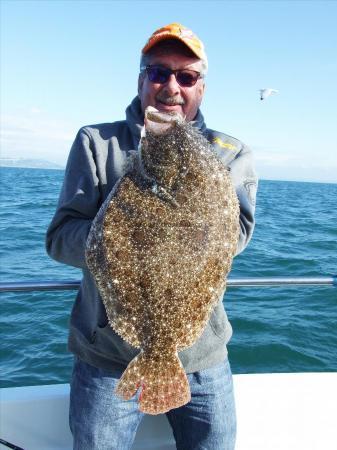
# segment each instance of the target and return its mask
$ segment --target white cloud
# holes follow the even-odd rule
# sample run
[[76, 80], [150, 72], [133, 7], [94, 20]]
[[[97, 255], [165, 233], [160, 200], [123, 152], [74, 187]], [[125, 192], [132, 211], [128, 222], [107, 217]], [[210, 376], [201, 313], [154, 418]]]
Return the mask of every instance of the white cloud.
[[255, 151], [255, 160], [257, 164], [258, 164], [262, 163], [263, 165], [270, 166], [275, 166], [279, 167], [282, 166], [286, 166], [294, 162], [297, 158], [293, 156], [288, 153], [280, 152]]
[[77, 129], [70, 124], [50, 117], [38, 107], [33, 107], [28, 110], [20, 110], [14, 113], [3, 115], [1, 119], [1, 139], [2, 157], [21, 158], [32, 158], [45, 159], [64, 166]]
[[254, 157], [257, 171], [260, 178], [271, 179], [326, 182], [337, 183], [337, 158], [333, 151], [323, 151], [319, 153], [318, 152], [288, 149], [283, 151], [272, 149], [267, 150], [263, 147], [253, 146], [254, 150]]
[[34, 114], [39, 114], [43, 111], [39, 108], [37, 107], [32, 107], [30, 110], [31, 113]]

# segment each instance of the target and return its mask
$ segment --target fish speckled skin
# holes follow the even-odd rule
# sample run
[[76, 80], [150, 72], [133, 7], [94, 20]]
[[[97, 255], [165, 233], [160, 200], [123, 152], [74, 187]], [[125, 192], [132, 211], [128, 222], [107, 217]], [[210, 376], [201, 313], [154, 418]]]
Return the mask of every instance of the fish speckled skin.
[[105, 307], [110, 325], [127, 342], [141, 351], [130, 363], [118, 383], [115, 393], [128, 400], [141, 388], [139, 407], [141, 411], [151, 414], [159, 414], [186, 404], [190, 399], [190, 391], [187, 377], [178, 356], [178, 352], [192, 345], [203, 332], [212, 311], [225, 289], [225, 283], [237, 246], [239, 234], [239, 204], [227, 170], [214, 153], [211, 146], [198, 130], [175, 113], [161, 113], [149, 107], [145, 113], [145, 132], [141, 139], [139, 152], [131, 158], [128, 169], [102, 206], [93, 223], [87, 243], [86, 256], [88, 266], [94, 276]]

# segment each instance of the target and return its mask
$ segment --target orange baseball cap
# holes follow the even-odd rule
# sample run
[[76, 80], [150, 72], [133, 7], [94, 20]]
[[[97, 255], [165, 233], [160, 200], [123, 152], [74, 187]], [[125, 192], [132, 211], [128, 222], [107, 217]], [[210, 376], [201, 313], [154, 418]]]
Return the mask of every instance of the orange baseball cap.
[[151, 35], [146, 44], [142, 50], [143, 54], [147, 53], [151, 48], [159, 42], [168, 39], [177, 39], [184, 43], [198, 58], [207, 61], [206, 55], [202, 41], [189, 29], [182, 25], [178, 23], [172, 23], [157, 30]]

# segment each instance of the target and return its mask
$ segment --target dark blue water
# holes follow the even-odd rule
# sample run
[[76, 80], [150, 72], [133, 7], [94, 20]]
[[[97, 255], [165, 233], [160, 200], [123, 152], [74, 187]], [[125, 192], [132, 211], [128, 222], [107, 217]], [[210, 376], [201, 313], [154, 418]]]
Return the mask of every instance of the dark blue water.
[[[224, 299], [227, 311], [235, 333], [229, 345], [229, 355], [234, 373], [337, 371], [337, 287], [229, 288]], [[261, 181], [258, 192], [255, 233], [251, 242], [243, 254], [235, 259], [231, 277], [329, 275], [337, 272], [337, 184], [306, 183], [277, 181]], [[2, 386], [14, 386], [68, 382], [73, 357], [67, 353], [67, 327], [75, 291], [62, 292], [1, 293]], [[32, 169], [1, 168], [1, 209], [0, 252], [2, 281], [66, 279], [80, 279], [80, 271], [60, 264], [49, 259], [44, 250], [44, 235], [55, 209], [64, 171]]]

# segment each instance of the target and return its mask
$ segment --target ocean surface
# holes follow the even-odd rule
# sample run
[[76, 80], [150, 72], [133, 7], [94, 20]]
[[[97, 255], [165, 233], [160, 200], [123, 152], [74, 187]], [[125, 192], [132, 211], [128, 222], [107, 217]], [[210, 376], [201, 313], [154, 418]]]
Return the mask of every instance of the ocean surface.
[[[228, 288], [224, 298], [225, 306], [234, 331], [228, 350], [233, 373], [337, 371], [337, 287], [300, 287]], [[246, 250], [234, 260], [231, 277], [290, 276], [318, 276], [336, 274], [337, 267], [337, 184], [328, 184], [261, 180], [259, 185], [254, 236]], [[73, 357], [67, 351], [67, 329], [69, 317], [76, 291], [60, 292], [1, 293], [1, 343], [2, 387], [69, 382]], [[81, 275], [80, 270], [56, 263], [47, 256], [44, 247], [45, 232], [55, 210], [63, 176], [63, 170], [0, 168], [1, 215], [1, 281], [78, 280]]]

